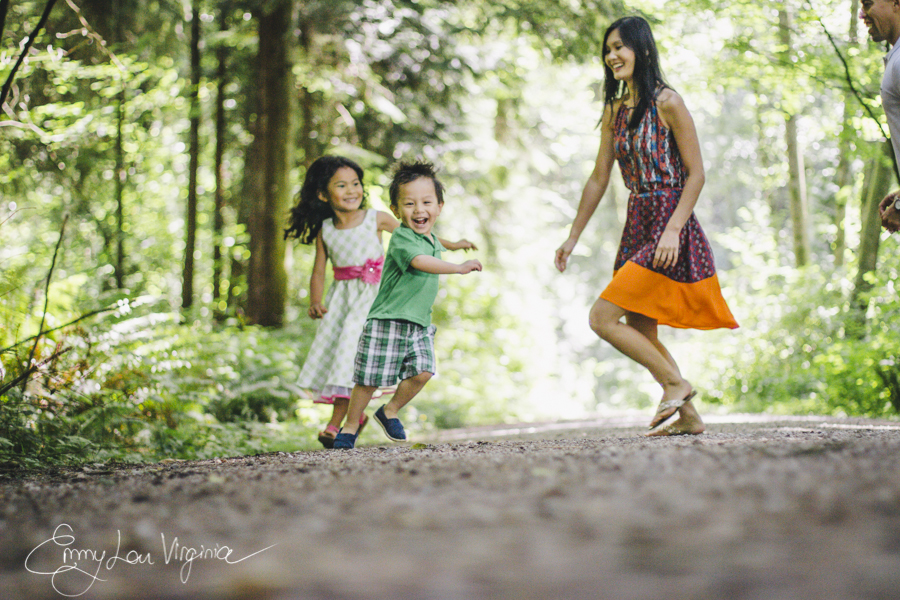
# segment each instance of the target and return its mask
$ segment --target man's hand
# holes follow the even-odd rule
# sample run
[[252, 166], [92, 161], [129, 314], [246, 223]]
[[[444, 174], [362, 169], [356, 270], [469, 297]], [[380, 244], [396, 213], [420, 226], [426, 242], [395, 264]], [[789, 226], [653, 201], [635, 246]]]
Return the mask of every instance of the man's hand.
[[881, 218], [882, 226], [887, 230], [892, 233], [900, 231], [900, 212], [895, 207], [895, 203], [898, 197], [900, 197], [900, 192], [892, 192], [885, 197], [879, 205], [879, 214]]

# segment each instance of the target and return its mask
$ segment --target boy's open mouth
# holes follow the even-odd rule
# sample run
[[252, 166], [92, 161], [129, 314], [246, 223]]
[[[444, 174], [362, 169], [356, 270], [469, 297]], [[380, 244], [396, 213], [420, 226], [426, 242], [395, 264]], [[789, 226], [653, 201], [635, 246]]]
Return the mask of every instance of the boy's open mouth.
[[422, 226], [426, 224], [428, 220], [426, 216], [422, 218], [415, 218], [411, 221], [417, 225]]

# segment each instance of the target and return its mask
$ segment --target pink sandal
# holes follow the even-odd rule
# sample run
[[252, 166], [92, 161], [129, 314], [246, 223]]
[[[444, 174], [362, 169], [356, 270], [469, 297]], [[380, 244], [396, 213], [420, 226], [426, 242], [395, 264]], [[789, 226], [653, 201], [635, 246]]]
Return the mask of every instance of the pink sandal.
[[330, 449], [332, 448], [337, 434], [339, 433], [339, 429], [332, 425], [327, 425], [324, 431], [319, 432], [318, 436], [318, 440], [325, 448]]
[[361, 433], [368, 422], [368, 416], [364, 413], [361, 418], [359, 422], [359, 427], [357, 431], [357, 436]]

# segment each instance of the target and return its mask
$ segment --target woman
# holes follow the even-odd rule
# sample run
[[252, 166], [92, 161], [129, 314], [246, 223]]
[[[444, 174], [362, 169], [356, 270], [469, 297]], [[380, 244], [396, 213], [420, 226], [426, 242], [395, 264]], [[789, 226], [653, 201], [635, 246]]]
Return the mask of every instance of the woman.
[[[590, 309], [590, 328], [622, 353], [647, 368], [662, 388], [663, 394], [647, 435], [700, 434], [706, 427], [691, 400], [697, 394], [683, 377], [674, 359], [657, 337], [658, 324], [681, 328], [709, 329], [738, 326], [721, 295], [710, 246], [693, 212], [705, 179], [700, 147], [693, 121], [681, 97], [665, 83], [660, 69], [657, 49], [648, 23], [640, 17], [626, 17], [613, 23], [604, 35], [605, 105], [601, 125], [601, 144], [593, 172], [585, 186], [569, 237], [556, 252], [555, 264], [563, 273], [570, 255], [607, 188], [614, 160], [618, 160], [627, 187], [631, 190], [625, 227], [615, 262], [613, 280]], [[667, 427], [662, 424], [678, 412], [680, 417]]]

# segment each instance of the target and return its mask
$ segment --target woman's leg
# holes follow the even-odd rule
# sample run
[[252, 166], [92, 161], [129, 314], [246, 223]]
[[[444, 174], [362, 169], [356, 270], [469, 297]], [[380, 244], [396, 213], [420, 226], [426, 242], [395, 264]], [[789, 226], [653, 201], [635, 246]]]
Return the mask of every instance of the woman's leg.
[[[689, 400], [678, 409], [679, 418], [670, 425], [646, 434], [650, 436], [692, 434], [700, 434], [706, 429], [698, 412], [692, 402]], [[626, 323], [640, 332], [652, 342], [677, 371], [678, 367], [674, 359], [657, 337], [658, 325], [657, 321], [646, 316], [635, 313], [627, 313], [626, 318]]]
[[674, 368], [680, 376], [680, 371], [674, 359], [662, 343], [658, 340], [658, 323], [656, 320], [641, 314], [628, 312], [625, 316], [625, 323], [639, 332], [652, 343], [663, 356]]
[[[603, 299], [597, 299], [590, 312], [590, 326], [599, 336], [627, 356], [648, 369], [653, 377], [663, 388], [661, 407], [654, 418], [654, 423], [664, 420], [676, 412], [678, 407], [665, 408], [666, 404], [682, 400], [692, 393], [691, 384], [683, 378], [674, 360], [665, 348], [656, 337], [656, 322], [641, 315], [635, 315]], [[627, 316], [627, 322], [623, 323], [622, 318]]]

